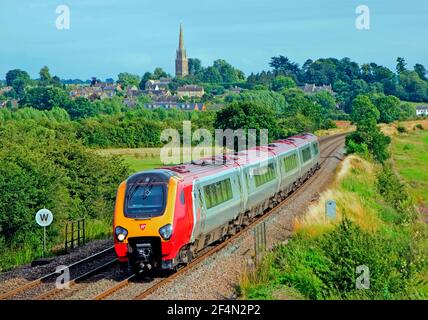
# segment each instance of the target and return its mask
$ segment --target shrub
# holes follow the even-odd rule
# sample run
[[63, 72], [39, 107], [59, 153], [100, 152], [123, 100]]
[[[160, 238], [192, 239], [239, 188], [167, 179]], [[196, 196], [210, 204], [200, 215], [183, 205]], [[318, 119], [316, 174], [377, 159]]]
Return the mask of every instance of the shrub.
[[424, 130], [424, 128], [422, 124], [419, 123], [415, 125], [415, 129], [416, 128], [420, 130]]
[[398, 125], [397, 128], [397, 132], [401, 134], [407, 133], [408, 131], [404, 126]]
[[399, 179], [397, 175], [393, 170], [390, 164], [386, 164], [382, 166], [382, 170], [378, 173], [377, 178], [377, 189], [384, 199], [386, 203], [393, 207], [399, 215], [398, 219], [398, 223], [407, 223], [415, 218], [415, 210], [414, 210], [411, 198], [405, 186]]

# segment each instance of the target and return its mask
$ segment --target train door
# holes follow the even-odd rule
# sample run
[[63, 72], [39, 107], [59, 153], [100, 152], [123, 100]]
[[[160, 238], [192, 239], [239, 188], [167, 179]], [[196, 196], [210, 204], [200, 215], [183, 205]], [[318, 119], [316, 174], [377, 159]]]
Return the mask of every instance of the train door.
[[196, 182], [195, 181], [193, 193], [194, 205], [194, 218], [195, 224], [193, 234], [193, 240], [195, 240], [203, 231], [205, 227], [206, 215], [206, 208], [204, 204], [201, 186]]

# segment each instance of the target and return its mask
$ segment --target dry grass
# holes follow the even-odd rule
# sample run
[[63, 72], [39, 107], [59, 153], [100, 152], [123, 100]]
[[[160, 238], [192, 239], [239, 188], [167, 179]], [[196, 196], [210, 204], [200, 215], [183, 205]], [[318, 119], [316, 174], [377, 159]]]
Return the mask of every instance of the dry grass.
[[[376, 168], [368, 162], [354, 155], [350, 155], [340, 165], [335, 179], [330, 188], [320, 194], [319, 201], [315, 204], [308, 207], [306, 214], [303, 217], [294, 219], [294, 230], [297, 232], [302, 232], [310, 236], [316, 236], [334, 228], [344, 215], [355, 222], [363, 229], [369, 231], [375, 231], [382, 224], [381, 220], [377, 217], [376, 210], [368, 205], [360, 195], [356, 193], [344, 190], [341, 184], [344, 178], [349, 177], [357, 179], [364, 179], [368, 185], [374, 185], [375, 181], [375, 172]], [[325, 202], [330, 199], [336, 200], [336, 214], [337, 218], [333, 221], [327, 219], [325, 213]]]
[[399, 122], [395, 122], [390, 124], [380, 124], [381, 131], [385, 134], [389, 136], [392, 136], [397, 135], [397, 127], [400, 126], [405, 127], [409, 132], [413, 131], [415, 127], [417, 124], [421, 124], [425, 129], [428, 129], [428, 119], [422, 119], [418, 120], [415, 120]]
[[337, 134], [346, 132], [350, 132], [356, 130], [356, 126], [355, 125], [351, 125], [351, 121], [334, 121], [337, 127], [338, 128], [334, 128], [325, 130], [318, 130], [314, 133], [318, 136], [325, 136]]

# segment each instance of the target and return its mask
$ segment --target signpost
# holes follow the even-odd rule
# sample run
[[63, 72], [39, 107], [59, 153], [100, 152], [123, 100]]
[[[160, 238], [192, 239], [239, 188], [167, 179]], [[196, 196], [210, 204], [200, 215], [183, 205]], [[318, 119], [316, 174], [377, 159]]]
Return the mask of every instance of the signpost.
[[46, 248], [46, 227], [48, 226], [52, 223], [53, 219], [53, 215], [51, 211], [45, 208], [38, 211], [35, 216], [36, 223], [40, 226], [44, 228], [43, 247], [43, 257], [45, 256]]

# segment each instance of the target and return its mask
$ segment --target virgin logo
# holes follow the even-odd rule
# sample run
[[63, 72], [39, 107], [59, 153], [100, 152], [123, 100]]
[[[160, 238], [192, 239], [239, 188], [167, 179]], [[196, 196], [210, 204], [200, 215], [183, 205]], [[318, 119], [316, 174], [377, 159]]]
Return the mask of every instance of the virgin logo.
[[146, 224], [140, 224], [140, 228], [141, 230], [145, 230], [146, 226]]

